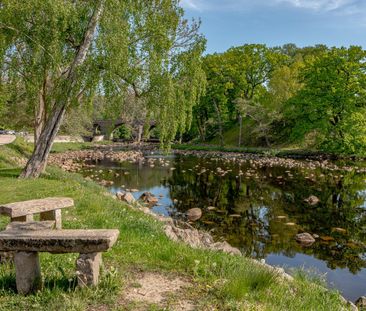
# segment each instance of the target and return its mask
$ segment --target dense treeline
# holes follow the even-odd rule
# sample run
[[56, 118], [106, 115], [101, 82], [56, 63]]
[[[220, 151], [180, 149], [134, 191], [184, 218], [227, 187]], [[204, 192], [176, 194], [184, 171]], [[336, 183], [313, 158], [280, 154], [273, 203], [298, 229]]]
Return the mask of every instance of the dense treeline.
[[194, 124], [186, 139], [198, 138], [202, 142], [209, 142], [215, 137], [221, 145], [233, 143], [225, 141], [225, 130], [234, 135], [235, 144], [249, 146], [295, 145], [306, 148], [310, 147], [329, 152], [364, 155], [366, 151], [366, 112], [365, 108], [366, 82], [366, 52], [360, 47], [355, 46], [348, 48], [329, 48], [323, 45], [301, 48], [291, 44], [273, 48], [258, 44], [253, 44], [232, 48], [221, 54], [206, 55], [203, 61], [207, 79], [206, 94], [194, 108]]

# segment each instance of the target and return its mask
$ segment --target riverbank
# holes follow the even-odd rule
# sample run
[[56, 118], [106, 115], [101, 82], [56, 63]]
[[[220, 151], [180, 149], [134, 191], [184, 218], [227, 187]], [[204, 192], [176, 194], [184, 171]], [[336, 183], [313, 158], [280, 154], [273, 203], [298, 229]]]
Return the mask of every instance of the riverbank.
[[302, 159], [317, 160], [336, 160], [340, 159], [357, 160], [363, 160], [366, 158], [359, 157], [352, 155], [347, 155], [326, 153], [316, 150], [299, 149], [279, 148], [271, 148], [249, 147], [242, 147], [226, 146], [222, 147], [218, 145], [207, 144], [175, 144], [171, 147], [176, 150], [191, 151], [221, 152], [253, 154], [267, 156], [274, 156], [282, 158]]
[[[115, 200], [94, 182], [83, 179], [80, 175], [62, 172], [59, 168], [50, 167], [42, 178], [35, 180], [16, 180], [20, 167], [29, 151], [17, 143], [10, 147], [6, 146], [0, 147], [0, 203], [54, 196], [69, 196], [75, 199], [76, 207], [64, 213], [64, 227], [69, 228], [118, 228], [121, 232], [120, 239], [115, 247], [104, 256], [105, 267], [100, 286], [95, 289], [75, 290], [74, 267], [75, 255], [58, 255], [42, 254], [41, 261], [46, 288], [35, 296], [21, 297], [14, 292], [15, 281], [12, 266], [4, 264], [0, 266], [0, 310], [108, 310], [121, 308], [128, 310], [155, 310], [165, 308], [169, 310], [348, 310], [339, 294], [334, 291], [330, 291], [307, 279], [303, 273], [295, 273], [295, 279], [291, 282], [284, 280], [275, 273], [245, 258], [207, 250], [193, 249], [183, 244], [171, 241], [164, 233], [164, 224], [154, 218]], [[3, 228], [7, 219], [1, 218]]]

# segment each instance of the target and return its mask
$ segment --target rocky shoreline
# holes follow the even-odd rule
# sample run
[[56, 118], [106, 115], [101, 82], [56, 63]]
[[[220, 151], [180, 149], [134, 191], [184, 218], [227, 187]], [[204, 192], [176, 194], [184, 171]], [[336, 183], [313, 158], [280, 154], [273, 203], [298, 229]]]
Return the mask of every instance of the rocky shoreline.
[[[220, 251], [235, 256], [244, 256], [239, 249], [230, 245], [227, 241], [221, 242], [216, 242], [210, 233], [196, 229], [187, 222], [186, 222], [168, 217], [155, 214], [149, 207], [145, 206], [138, 201], [134, 199], [130, 193], [111, 195], [113, 194], [107, 193], [105, 194], [116, 199], [126, 202], [130, 208], [138, 209], [145, 214], [150, 216], [163, 223], [164, 225], [164, 231], [167, 237], [172, 240], [177, 242], [181, 242], [186, 244], [193, 248], [207, 249], [214, 251]], [[264, 259], [263, 260], [249, 259], [254, 263], [260, 267], [264, 267], [269, 270], [272, 271], [282, 279], [291, 282], [295, 279], [290, 274], [286, 273], [284, 268], [272, 266], [266, 263]], [[350, 307], [350, 310], [356, 311], [360, 309], [352, 302], [347, 300], [341, 295], [342, 300]], [[363, 296], [355, 302], [360, 306], [365, 301]]]
[[[366, 167], [362, 167], [347, 165], [340, 165], [326, 159], [310, 160], [302, 160], [272, 156], [267, 156], [255, 154], [230, 152], [212, 151], [194, 151], [172, 150], [172, 153], [184, 156], [194, 156], [204, 158], [209, 158], [213, 160], [223, 160], [227, 162], [232, 162], [239, 163], [249, 162], [253, 168], [272, 167], [276, 167], [280, 166], [289, 169], [315, 170], [319, 169], [332, 172], [349, 172], [354, 171], [357, 173], [366, 173]], [[89, 166], [93, 166], [92, 162], [108, 159], [112, 161], [120, 162], [127, 161], [131, 162], [146, 161], [146, 155], [151, 154], [161, 154], [155, 145], [139, 146], [141, 149], [137, 148], [138, 146], [131, 147], [127, 150], [115, 150], [115, 148], [122, 148], [121, 144], [116, 146], [100, 147], [93, 149], [51, 154], [49, 160], [50, 165], [56, 165], [67, 171], [76, 172], [89, 164]]]

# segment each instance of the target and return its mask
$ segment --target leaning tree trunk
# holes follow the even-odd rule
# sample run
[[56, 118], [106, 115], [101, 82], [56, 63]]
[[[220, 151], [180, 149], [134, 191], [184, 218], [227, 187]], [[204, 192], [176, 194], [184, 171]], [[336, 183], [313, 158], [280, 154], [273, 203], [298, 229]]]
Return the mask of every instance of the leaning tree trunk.
[[39, 92], [39, 99], [38, 104], [35, 110], [35, 115], [34, 134], [34, 146], [36, 147], [37, 142], [40, 137], [43, 130], [45, 126], [46, 120], [46, 95], [47, 79], [47, 74], [45, 74], [46, 76], [45, 75], [44, 81], [41, 88]]
[[106, 0], [100, 0], [96, 3], [94, 11], [89, 21], [86, 31], [85, 30], [83, 41], [78, 50], [73, 61], [66, 74], [64, 87], [61, 93], [62, 94], [58, 103], [56, 103], [38, 140], [32, 155], [20, 176], [20, 178], [37, 178], [45, 169], [50, 151], [63, 119], [67, 107], [70, 101], [77, 79], [77, 69], [84, 63], [95, 32], [97, 27], [98, 22], [102, 13], [103, 7]]
[[46, 166], [48, 158], [53, 142], [62, 122], [66, 109], [66, 105], [62, 105], [55, 108], [40, 136], [37, 141], [35, 148], [31, 157], [23, 171], [20, 177], [25, 178], [34, 178], [38, 177], [44, 170]]

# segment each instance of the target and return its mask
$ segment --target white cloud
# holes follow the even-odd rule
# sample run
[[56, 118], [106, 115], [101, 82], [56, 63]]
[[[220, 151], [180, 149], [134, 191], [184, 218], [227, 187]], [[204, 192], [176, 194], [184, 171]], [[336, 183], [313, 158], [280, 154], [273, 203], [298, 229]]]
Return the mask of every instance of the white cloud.
[[306, 9], [320, 12], [335, 11], [349, 13], [350, 9], [355, 10], [365, 8], [365, 4], [366, 0], [181, 0], [181, 4], [184, 8], [201, 11], [212, 10], [237, 10], [251, 8], [255, 6], [275, 6], [290, 5], [296, 8], [302, 9]]
[[200, 9], [199, 4], [197, 0], [181, 0], [181, 3], [182, 7], [190, 9], [198, 10]]
[[354, 0], [276, 0], [276, 2], [281, 3], [288, 3], [296, 7], [315, 10], [320, 11], [330, 11], [345, 8], [349, 5], [355, 2]]

